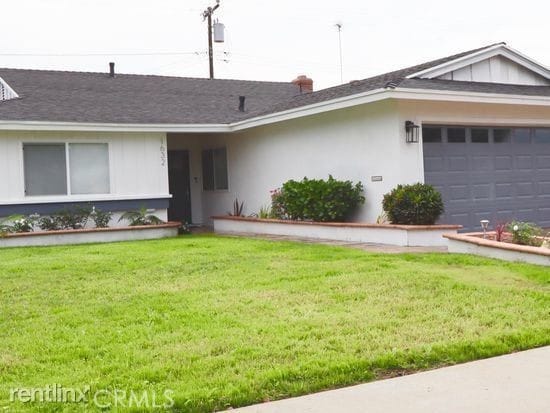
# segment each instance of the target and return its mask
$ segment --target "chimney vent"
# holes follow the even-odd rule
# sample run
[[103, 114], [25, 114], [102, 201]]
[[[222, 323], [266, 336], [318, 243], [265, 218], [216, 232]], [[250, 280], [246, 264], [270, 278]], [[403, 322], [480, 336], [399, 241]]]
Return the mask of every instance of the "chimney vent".
[[300, 87], [300, 93], [309, 93], [313, 92], [313, 80], [304, 75], [300, 75], [291, 82], [296, 85]]
[[244, 96], [239, 96], [239, 110], [240, 112], [244, 112], [245, 110], [245, 101], [246, 97]]
[[114, 62], [110, 62], [109, 64], [110, 70], [109, 76], [113, 78], [115, 77], [115, 64]]

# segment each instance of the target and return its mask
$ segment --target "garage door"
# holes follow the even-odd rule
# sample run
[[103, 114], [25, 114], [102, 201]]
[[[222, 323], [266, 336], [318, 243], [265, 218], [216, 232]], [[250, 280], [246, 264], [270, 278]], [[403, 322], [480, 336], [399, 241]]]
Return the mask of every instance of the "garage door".
[[423, 129], [423, 141], [425, 182], [433, 185], [441, 191], [446, 210], [439, 222], [461, 224], [468, 230], [480, 230], [480, 220], [487, 219], [493, 223], [517, 220], [534, 222], [544, 227], [550, 227], [550, 128], [510, 128], [439, 126], [425, 125]]

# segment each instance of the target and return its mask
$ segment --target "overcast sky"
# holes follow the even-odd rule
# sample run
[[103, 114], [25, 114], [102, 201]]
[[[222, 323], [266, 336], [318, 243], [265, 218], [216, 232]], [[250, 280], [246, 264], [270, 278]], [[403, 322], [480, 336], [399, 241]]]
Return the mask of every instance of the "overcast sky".
[[[299, 74], [306, 74], [315, 80], [315, 90], [340, 83], [337, 30], [334, 24], [342, 23], [344, 81], [359, 79], [492, 43], [502, 41], [544, 64], [550, 65], [550, 2], [545, 0], [513, 2], [489, 0], [463, 0], [454, 2], [439, 0], [408, 0], [390, 1], [340, 0], [336, 1], [318, 0], [221, 0], [221, 6], [214, 16], [226, 25], [226, 42], [215, 46], [215, 77], [226, 78], [289, 81]], [[98, 71], [107, 71], [109, 61], [116, 61], [118, 72], [203, 77], [208, 77], [206, 26], [200, 14], [206, 7], [215, 4], [214, 0], [2, 0], [2, 34], [0, 38], [0, 67]]]

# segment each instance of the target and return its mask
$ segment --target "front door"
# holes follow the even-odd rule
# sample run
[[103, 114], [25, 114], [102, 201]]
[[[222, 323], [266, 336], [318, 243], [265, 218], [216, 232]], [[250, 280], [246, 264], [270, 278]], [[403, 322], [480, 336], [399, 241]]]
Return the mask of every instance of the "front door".
[[170, 221], [177, 221], [191, 223], [191, 206], [190, 183], [189, 158], [189, 152], [186, 150], [174, 150], [168, 152], [169, 191], [172, 196], [169, 206], [168, 213], [168, 217]]

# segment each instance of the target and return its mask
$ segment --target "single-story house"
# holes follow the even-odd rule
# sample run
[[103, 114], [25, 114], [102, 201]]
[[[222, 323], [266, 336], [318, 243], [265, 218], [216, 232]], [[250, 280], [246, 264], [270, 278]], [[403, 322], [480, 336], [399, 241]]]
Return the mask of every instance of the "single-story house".
[[116, 74], [114, 70], [97, 73], [10, 69], [0, 69], [0, 217], [16, 213], [50, 213], [78, 203], [92, 203], [98, 208], [119, 212], [146, 206], [162, 218], [208, 225], [211, 216], [230, 212], [235, 198], [245, 202], [245, 214], [252, 214], [270, 202], [270, 192], [287, 180], [329, 176], [363, 182], [367, 201], [354, 220], [373, 223], [381, 212], [381, 197], [399, 183], [427, 182], [436, 186], [443, 194], [446, 211], [440, 222], [464, 225], [468, 229], [478, 228], [480, 219], [495, 221], [515, 219], [531, 221], [550, 228], [550, 70], [502, 42], [378, 76], [314, 92], [311, 79], [303, 76], [289, 83]]

